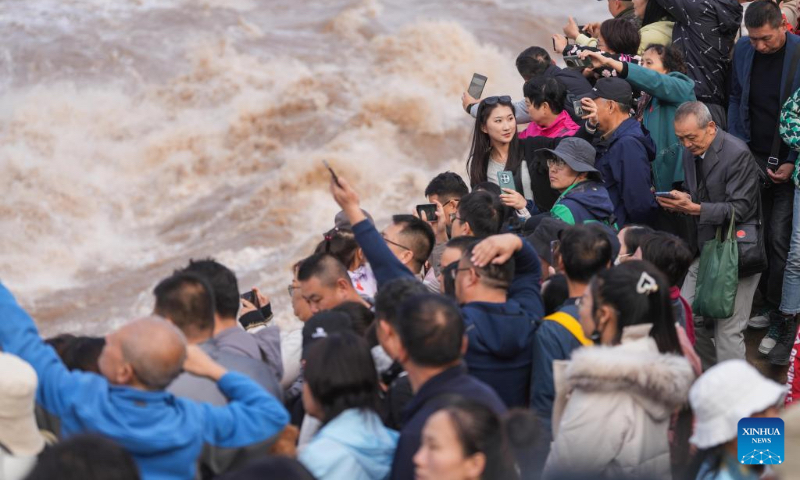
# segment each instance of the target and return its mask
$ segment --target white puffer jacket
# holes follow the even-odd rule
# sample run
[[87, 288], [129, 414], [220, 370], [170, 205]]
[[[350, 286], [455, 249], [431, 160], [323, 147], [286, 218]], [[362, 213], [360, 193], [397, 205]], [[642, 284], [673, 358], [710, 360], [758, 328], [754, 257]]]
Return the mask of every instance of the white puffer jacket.
[[545, 469], [545, 478], [562, 473], [591, 474], [595, 477], [618, 478], [632, 477], [662, 479], [671, 479], [668, 433], [671, 414], [687, 401], [689, 389], [696, 376], [689, 362], [683, 356], [659, 353], [655, 341], [648, 335], [652, 325], [638, 325], [624, 329], [621, 345], [613, 347], [584, 347], [574, 352], [571, 361], [554, 365], [556, 396], [553, 414], [554, 440]]

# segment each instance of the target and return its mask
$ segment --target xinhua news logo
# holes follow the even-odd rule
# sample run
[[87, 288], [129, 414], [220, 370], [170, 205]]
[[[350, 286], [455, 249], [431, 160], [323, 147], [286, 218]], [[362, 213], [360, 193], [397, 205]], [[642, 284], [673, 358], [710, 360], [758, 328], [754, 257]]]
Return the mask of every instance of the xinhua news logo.
[[781, 464], [784, 460], [784, 421], [779, 418], [742, 418], [738, 424], [738, 458], [741, 464], [754, 465], [768, 465]]

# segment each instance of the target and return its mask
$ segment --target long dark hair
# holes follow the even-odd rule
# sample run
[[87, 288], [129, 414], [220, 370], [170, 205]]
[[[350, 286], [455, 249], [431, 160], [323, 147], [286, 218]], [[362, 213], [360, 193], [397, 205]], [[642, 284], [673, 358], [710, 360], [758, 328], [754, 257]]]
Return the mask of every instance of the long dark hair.
[[337, 258], [349, 271], [354, 262], [359, 246], [352, 231], [335, 228], [323, 234], [324, 239], [318, 244], [314, 252], [315, 254], [322, 253], [327, 253]]
[[[491, 140], [488, 134], [482, 131], [482, 127], [486, 125], [492, 112], [500, 106], [509, 107], [514, 115], [514, 105], [509, 101], [498, 99], [497, 103], [487, 104], [485, 100], [480, 103], [477, 112], [471, 147], [467, 162], [467, 170], [471, 187], [488, 180], [487, 173], [492, 147]], [[510, 143], [505, 169], [516, 173], [522, 161], [522, 152], [516, 131]]]
[[486, 464], [480, 478], [488, 480], [501, 479], [514, 479], [518, 478], [514, 465], [514, 458], [509, 447], [503, 420], [499, 416], [486, 406], [473, 400], [461, 398], [455, 400], [440, 410], [447, 414], [455, 430], [465, 458], [469, 457], [477, 453], [483, 453], [486, 458]]
[[670, 13], [665, 9], [655, 0], [649, 0], [645, 8], [645, 12], [642, 21], [642, 27], [663, 20], [674, 21], [674, 19]]
[[[627, 262], [599, 273], [592, 282], [591, 289], [595, 311], [603, 304], [613, 307], [617, 313], [618, 332], [614, 343], [619, 343], [624, 327], [649, 323], [653, 325], [649, 335], [655, 340], [660, 352], [682, 354], [677, 334], [669, 290], [670, 285], [662, 273], [649, 262], [636, 260]], [[639, 289], [641, 281], [645, 278], [645, 274], [655, 281], [655, 290], [651, 289], [640, 293]]]
[[379, 388], [373, 359], [367, 341], [350, 332], [335, 333], [318, 341], [310, 348], [304, 369], [304, 380], [308, 385], [312, 395], [322, 410], [323, 416], [322, 423], [326, 424], [344, 411], [353, 408], [377, 411], [379, 404]]

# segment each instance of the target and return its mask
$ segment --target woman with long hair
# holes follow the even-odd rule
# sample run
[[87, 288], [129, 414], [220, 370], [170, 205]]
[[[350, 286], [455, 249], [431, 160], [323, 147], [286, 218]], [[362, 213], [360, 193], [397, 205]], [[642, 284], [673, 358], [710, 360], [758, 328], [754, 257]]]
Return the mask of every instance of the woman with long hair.
[[627, 477], [672, 479], [668, 432], [673, 412], [686, 403], [689, 389], [695, 377], [691, 365], [681, 354], [669, 294], [669, 284], [657, 268], [644, 261], [631, 261], [600, 273], [594, 278], [579, 303], [580, 322], [586, 336], [600, 346], [582, 348], [573, 352], [571, 362], [553, 364], [556, 392], [553, 417], [554, 439], [545, 474], [576, 474], [612, 478]]
[[535, 151], [544, 148], [554, 148], [561, 139], [537, 136], [520, 139], [517, 133], [517, 124], [511, 97], [507, 96], [492, 96], [481, 101], [477, 112], [470, 151], [466, 165], [471, 189], [486, 182], [499, 185], [498, 173], [511, 171], [515, 189], [505, 189], [500, 196], [502, 203], [506, 206], [514, 209], [519, 217], [525, 218], [541, 211], [548, 211], [558, 197], [558, 193], [550, 188], [546, 166], [542, 167], [535, 157]]

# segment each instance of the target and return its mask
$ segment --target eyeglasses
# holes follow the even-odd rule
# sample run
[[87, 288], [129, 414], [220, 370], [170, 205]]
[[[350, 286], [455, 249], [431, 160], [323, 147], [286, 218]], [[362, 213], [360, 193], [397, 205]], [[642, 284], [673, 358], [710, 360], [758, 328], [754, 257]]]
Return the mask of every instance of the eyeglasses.
[[459, 220], [460, 222], [464, 221], [459, 217], [458, 218], [457, 213], [451, 213], [449, 217], [450, 219], [451, 225], [456, 219]]
[[443, 204], [442, 205], [443, 208], [450, 204], [450, 203], [457, 202], [460, 200], [454, 198], [449, 200]]
[[467, 271], [471, 269], [471, 267], [461, 268], [457, 268], [457, 265], [456, 263], [455, 268], [453, 268], [448, 271], [447, 272], [451, 279], [455, 280], [459, 272], [463, 271]]
[[564, 170], [567, 166], [566, 162], [559, 158], [548, 158], [546, 162], [548, 168], [556, 171]]
[[511, 97], [509, 96], [492, 96], [484, 99], [483, 102], [486, 105], [494, 105], [498, 103], [510, 103], [511, 101]]
[[299, 287], [297, 287], [293, 285], [289, 285], [287, 289], [290, 297], [293, 297], [294, 293], [297, 289]]
[[410, 248], [393, 241], [389, 239], [382, 232], [382, 237], [386, 243], [396, 246], [405, 250], [412, 251], [412, 252], [414, 251]]

